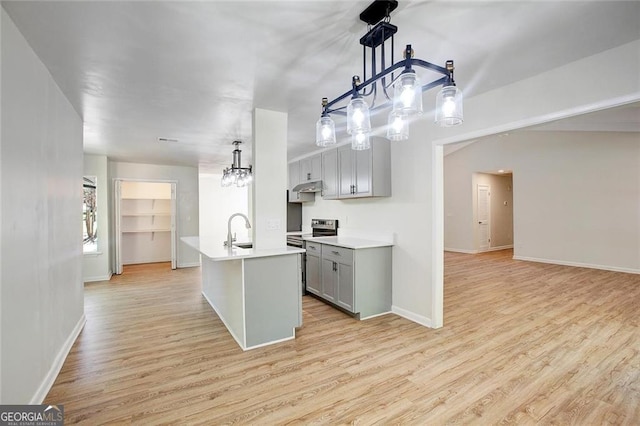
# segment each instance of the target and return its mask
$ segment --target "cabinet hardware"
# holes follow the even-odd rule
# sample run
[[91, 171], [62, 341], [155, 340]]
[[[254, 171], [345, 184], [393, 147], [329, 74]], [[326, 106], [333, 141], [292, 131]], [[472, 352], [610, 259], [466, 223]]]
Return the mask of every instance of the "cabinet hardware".
[[336, 251], [332, 251], [333, 254], [339, 256], [340, 256], [340, 252]]
[[311, 173], [307, 173], [307, 180], [311, 180]]
[[337, 263], [335, 262], [333, 262], [333, 271], [337, 271]]
[[310, 248], [315, 250], [317, 248], [315, 246], [309, 245], [309, 249]]

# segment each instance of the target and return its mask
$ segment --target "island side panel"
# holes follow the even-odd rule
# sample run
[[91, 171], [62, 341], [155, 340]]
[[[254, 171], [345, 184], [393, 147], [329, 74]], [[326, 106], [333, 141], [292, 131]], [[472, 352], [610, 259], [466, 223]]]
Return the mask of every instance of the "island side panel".
[[355, 275], [357, 283], [355, 290], [355, 310], [358, 314], [359, 319], [364, 319], [386, 313], [391, 312], [392, 292], [392, 254], [391, 247], [380, 247], [354, 250], [354, 261]]
[[202, 280], [203, 294], [218, 315], [241, 348], [246, 349], [245, 328], [244, 317], [242, 264], [243, 260], [212, 261], [209, 257], [202, 256]]
[[290, 339], [295, 337], [295, 327], [299, 325], [299, 312], [301, 300], [301, 292], [298, 274], [298, 254], [285, 255], [245, 259], [244, 269], [246, 313], [246, 338], [247, 348], [255, 347]]

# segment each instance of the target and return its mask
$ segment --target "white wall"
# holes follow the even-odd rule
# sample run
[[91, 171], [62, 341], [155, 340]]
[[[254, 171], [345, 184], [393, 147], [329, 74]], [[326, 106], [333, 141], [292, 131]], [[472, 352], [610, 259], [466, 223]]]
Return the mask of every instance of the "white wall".
[[[227, 237], [227, 226], [229, 217], [233, 214], [238, 212], [249, 216], [248, 202], [249, 198], [247, 187], [221, 187], [222, 174], [218, 173], [213, 173], [201, 167], [199, 174], [199, 214], [200, 218], [199, 237], [219, 241], [221, 246]], [[245, 221], [240, 218], [232, 220], [231, 227], [232, 233], [236, 234], [238, 241], [251, 239], [252, 230], [245, 227]]]
[[[109, 201], [113, 202], [113, 179], [123, 179], [156, 181], [177, 181], [176, 203], [177, 209], [176, 221], [177, 235], [177, 267], [199, 266], [199, 254], [179, 241], [181, 237], [197, 235], [199, 226], [198, 195], [198, 169], [193, 167], [142, 164], [110, 161], [108, 166], [110, 186], [109, 191]], [[112, 245], [114, 236], [112, 235], [110, 240]], [[113, 260], [113, 245], [111, 256]]]
[[251, 192], [252, 200], [251, 204], [254, 247], [260, 249], [281, 248], [286, 246], [286, 190], [288, 186], [287, 173], [288, 169], [286, 148], [287, 144], [287, 114], [280, 112], [255, 108], [253, 115], [253, 133], [252, 156], [254, 163], [254, 179]]
[[[506, 137], [489, 138], [468, 146], [445, 157], [445, 183], [445, 198], [460, 198], [459, 206], [464, 204], [464, 188], [459, 183], [470, 179], [474, 171], [494, 169], [508, 163], [514, 172], [514, 256], [518, 258], [640, 273], [640, 136], [636, 133], [562, 132], [515, 132]], [[469, 220], [473, 207], [470, 198], [459, 213], [447, 218], [446, 227], [465, 229], [471, 234], [473, 221]], [[457, 242], [446, 241], [447, 248]], [[462, 177], [449, 179], [449, 175]]]
[[171, 183], [150, 182], [126, 181], [122, 183], [121, 190], [121, 197], [125, 199], [127, 198], [132, 199], [158, 199], [171, 200]]
[[2, 404], [40, 403], [48, 391], [84, 322], [82, 266], [82, 184], [83, 170], [82, 121], [4, 10], [2, 8], [1, 49], [2, 106], [1, 153], [2, 213], [1, 236], [3, 250], [1, 260], [1, 348]]
[[111, 211], [111, 207], [108, 202], [109, 182], [107, 176], [107, 157], [100, 155], [90, 155], [84, 154], [84, 176], [97, 176], [97, 253], [85, 253], [83, 256], [83, 278], [84, 282], [100, 281], [110, 279], [112, 272], [111, 268], [109, 238], [109, 216]]

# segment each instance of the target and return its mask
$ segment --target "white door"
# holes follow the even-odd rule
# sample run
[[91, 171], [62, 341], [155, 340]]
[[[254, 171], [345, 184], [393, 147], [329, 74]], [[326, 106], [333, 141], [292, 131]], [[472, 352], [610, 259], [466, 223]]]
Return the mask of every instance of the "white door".
[[171, 268], [176, 270], [177, 264], [177, 257], [176, 248], [177, 244], [176, 227], [176, 215], [177, 211], [176, 206], [176, 183], [171, 183], [171, 221], [170, 225], [171, 241]]
[[117, 179], [114, 182], [114, 209], [115, 243], [114, 252], [115, 256], [114, 263], [114, 273], [118, 275], [123, 273], [121, 246], [122, 242], [121, 227], [121, 187], [122, 181]]
[[478, 247], [479, 251], [487, 251], [490, 247], [490, 189], [489, 185], [479, 184], [477, 186], [477, 205], [478, 239]]

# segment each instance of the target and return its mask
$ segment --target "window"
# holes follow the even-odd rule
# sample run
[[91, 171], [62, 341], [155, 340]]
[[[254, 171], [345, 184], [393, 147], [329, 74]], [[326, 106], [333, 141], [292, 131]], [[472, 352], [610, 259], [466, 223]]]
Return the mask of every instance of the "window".
[[97, 201], [96, 192], [97, 176], [84, 176], [83, 181], [83, 213], [82, 217], [83, 239], [83, 253], [93, 253], [97, 252]]

